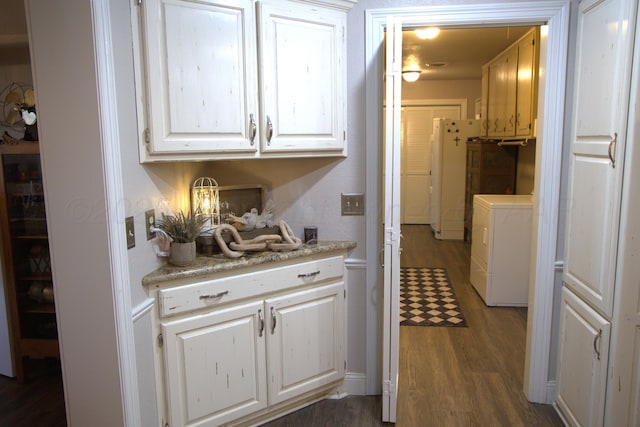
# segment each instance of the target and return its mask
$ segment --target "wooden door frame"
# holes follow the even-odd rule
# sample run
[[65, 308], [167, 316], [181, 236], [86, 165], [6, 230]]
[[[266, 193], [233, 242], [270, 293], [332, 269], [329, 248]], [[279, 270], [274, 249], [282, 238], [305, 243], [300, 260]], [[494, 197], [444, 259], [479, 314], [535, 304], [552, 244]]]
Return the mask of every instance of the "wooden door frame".
[[[379, 225], [381, 221], [381, 136], [380, 112], [382, 108], [382, 57], [386, 18], [391, 15], [401, 17], [404, 25], [475, 26], [536, 25], [546, 24], [548, 31], [542, 36], [547, 38], [546, 49], [541, 50], [540, 67], [546, 69], [539, 81], [538, 134], [545, 143], [537, 145], [536, 158], [543, 160], [536, 163], [536, 187], [534, 197], [534, 214], [531, 280], [529, 303], [530, 314], [527, 326], [527, 351], [525, 363], [524, 391], [531, 402], [551, 403], [555, 395], [554, 383], [549, 379], [554, 293], [557, 265], [563, 262], [556, 261], [557, 237], [560, 209], [562, 155], [564, 131], [566, 72], [568, 53], [570, 0], [551, 0], [550, 1], [376, 9], [366, 11], [365, 57], [366, 61], [366, 140], [373, 142], [366, 153], [366, 190], [372, 203], [368, 203], [366, 215], [367, 293], [372, 301], [385, 301], [384, 296], [380, 295], [382, 272], [379, 261], [381, 238]], [[367, 308], [367, 349], [381, 349], [380, 307], [371, 303]], [[367, 357], [367, 393], [376, 394], [381, 388], [380, 355], [371, 350]]]

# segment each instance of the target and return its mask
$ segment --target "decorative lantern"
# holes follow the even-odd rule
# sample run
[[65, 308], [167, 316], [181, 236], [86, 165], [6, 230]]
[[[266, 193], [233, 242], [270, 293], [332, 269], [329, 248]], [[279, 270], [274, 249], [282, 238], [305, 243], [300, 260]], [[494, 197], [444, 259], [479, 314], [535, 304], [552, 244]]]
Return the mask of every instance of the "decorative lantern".
[[220, 212], [219, 189], [217, 182], [214, 179], [206, 177], [202, 177], [195, 180], [192, 187], [191, 200], [192, 213], [196, 216], [207, 216], [207, 221], [203, 227], [204, 234], [211, 234], [214, 228], [220, 224]]

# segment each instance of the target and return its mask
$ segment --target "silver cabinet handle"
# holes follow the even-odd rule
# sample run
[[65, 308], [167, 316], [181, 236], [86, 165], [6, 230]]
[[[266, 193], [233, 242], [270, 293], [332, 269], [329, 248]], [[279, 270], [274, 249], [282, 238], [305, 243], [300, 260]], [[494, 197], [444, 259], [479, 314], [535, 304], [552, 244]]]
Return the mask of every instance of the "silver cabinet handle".
[[250, 114], [250, 138], [250, 143], [253, 147], [254, 144], [255, 138], [257, 132], [257, 128], [255, 119], [253, 114]]
[[615, 148], [617, 140], [617, 132], [616, 132], [610, 142], [608, 148], [608, 155], [612, 165], [612, 168], [615, 168], [615, 159], [613, 155]]
[[271, 310], [271, 334], [273, 335], [275, 331], [276, 325], [276, 318], [275, 311], [274, 307], [271, 307], [270, 312]]
[[602, 332], [601, 328], [597, 334], [594, 338], [593, 345], [594, 350], [597, 356], [597, 360], [600, 360], [601, 356], [600, 351], [600, 344]]
[[302, 273], [298, 274], [297, 278], [307, 278], [315, 276], [320, 274], [320, 270], [318, 270], [313, 272], [307, 273]]
[[258, 323], [259, 337], [262, 337], [264, 329], [264, 317], [262, 311], [262, 309], [259, 309], [258, 312]]
[[200, 295], [199, 298], [201, 300], [206, 300], [219, 299], [228, 294], [230, 292], [228, 291], [224, 291], [216, 294], [210, 294]]
[[270, 142], [273, 135], [273, 125], [271, 120], [269, 116], [267, 114], [267, 132], [266, 130], [267, 145], [270, 145]]

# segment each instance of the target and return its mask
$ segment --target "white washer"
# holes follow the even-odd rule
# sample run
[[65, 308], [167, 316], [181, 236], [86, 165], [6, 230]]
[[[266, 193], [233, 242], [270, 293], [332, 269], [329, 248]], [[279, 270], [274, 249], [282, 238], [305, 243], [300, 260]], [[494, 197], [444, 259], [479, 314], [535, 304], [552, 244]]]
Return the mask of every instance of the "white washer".
[[529, 270], [531, 239], [533, 197], [528, 195], [475, 195], [473, 207], [472, 237], [470, 271], [470, 282], [488, 306], [527, 306], [528, 300]]

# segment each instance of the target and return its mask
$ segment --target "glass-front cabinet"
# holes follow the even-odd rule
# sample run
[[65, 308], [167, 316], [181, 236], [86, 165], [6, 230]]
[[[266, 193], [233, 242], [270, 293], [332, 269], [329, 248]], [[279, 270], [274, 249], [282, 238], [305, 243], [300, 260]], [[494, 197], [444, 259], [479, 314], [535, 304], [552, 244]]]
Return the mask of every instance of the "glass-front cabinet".
[[49, 252], [44, 196], [38, 142], [22, 141], [15, 144], [0, 144], [1, 167], [0, 180], [0, 229], [2, 233], [2, 250], [8, 311], [11, 326], [12, 346], [16, 375], [19, 382], [25, 381], [25, 358], [59, 357], [54, 299], [54, 290]]

